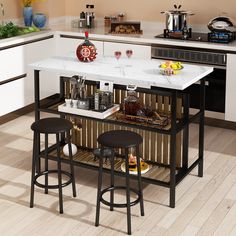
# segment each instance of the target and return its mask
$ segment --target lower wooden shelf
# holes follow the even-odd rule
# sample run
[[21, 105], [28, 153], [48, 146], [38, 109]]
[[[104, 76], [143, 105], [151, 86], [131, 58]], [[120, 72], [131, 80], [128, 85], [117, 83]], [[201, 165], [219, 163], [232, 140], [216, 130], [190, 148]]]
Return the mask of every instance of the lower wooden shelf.
[[[146, 179], [150, 179], [163, 182], [168, 183], [170, 179], [170, 169], [167, 167], [160, 166], [154, 163], [155, 164], [150, 164], [150, 168], [148, 172], [141, 175]], [[99, 160], [95, 160], [92, 152], [87, 150], [82, 149], [78, 149], [78, 151], [73, 157], [74, 164], [79, 166], [84, 164], [89, 166], [98, 167], [99, 163]], [[116, 157], [115, 160], [115, 171], [122, 173], [121, 166], [123, 159], [120, 157]], [[104, 169], [109, 170], [110, 168], [110, 162], [108, 158], [107, 161], [104, 160], [104, 166], [103, 164]], [[51, 159], [56, 158], [56, 150], [50, 152], [50, 155]], [[64, 155], [62, 151], [61, 152], [61, 158], [64, 160], [68, 161], [68, 157]]]

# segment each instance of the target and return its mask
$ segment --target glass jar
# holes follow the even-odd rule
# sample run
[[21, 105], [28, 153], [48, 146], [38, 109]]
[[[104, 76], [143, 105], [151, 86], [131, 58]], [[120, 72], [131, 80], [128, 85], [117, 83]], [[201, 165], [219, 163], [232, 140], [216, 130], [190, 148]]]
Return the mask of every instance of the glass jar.
[[127, 86], [128, 94], [128, 95], [124, 100], [124, 112], [127, 116], [128, 115], [136, 116], [138, 111], [139, 111], [141, 107], [138, 97], [136, 95], [136, 90], [135, 92], [136, 87], [134, 86]]

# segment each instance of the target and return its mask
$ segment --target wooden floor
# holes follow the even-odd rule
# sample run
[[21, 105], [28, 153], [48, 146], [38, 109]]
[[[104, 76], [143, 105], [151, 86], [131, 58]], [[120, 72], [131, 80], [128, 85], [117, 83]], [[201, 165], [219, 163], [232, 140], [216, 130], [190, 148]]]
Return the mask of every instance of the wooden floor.
[[[101, 213], [100, 227], [94, 227], [95, 212], [97, 172], [76, 167], [77, 197], [73, 199], [70, 185], [64, 189], [64, 215], [59, 215], [58, 210], [58, 195], [56, 190], [45, 195], [41, 189], [37, 188], [35, 194], [35, 207], [30, 210], [29, 205], [30, 175], [32, 144], [32, 133], [29, 127], [33, 121], [33, 115], [29, 114], [0, 126], [0, 236], [19, 235], [25, 236], [30, 235], [34, 236], [55, 235], [59, 236], [82, 235], [126, 235], [126, 211], [120, 208], [111, 213], [106, 206], [102, 206]], [[132, 207], [132, 227], [133, 235], [191, 235], [224, 235], [236, 235], [236, 131], [210, 127], [206, 127], [205, 144], [205, 155], [204, 178], [197, 178], [195, 169], [177, 188], [177, 197], [176, 208], [172, 209], [167, 206], [169, 194], [168, 189], [152, 185], [144, 185], [145, 216], [141, 217], [139, 213], [139, 206]], [[197, 145], [198, 137], [196, 133], [197, 128], [194, 124], [191, 128], [190, 156], [197, 155]], [[117, 193], [115, 200], [121, 201], [125, 198], [121, 193]], [[107, 175], [104, 183], [109, 183]], [[116, 178], [117, 183], [124, 180]], [[51, 181], [56, 180], [51, 177]]]

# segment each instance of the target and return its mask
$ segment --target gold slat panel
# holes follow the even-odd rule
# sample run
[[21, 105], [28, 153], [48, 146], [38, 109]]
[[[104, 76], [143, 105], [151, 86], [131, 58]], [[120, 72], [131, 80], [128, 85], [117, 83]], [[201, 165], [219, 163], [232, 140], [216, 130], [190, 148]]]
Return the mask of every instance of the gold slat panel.
[[[168, 135], [163, 135], [163, 163], [165, 164], [169, 164], [169, 137]], [[167, 115], [169, 112], [169, 106], [170, 98], [166, 96], [164, 98], [164, 111]]]
[[[182, 144], [181, 146], [182, 140], [182, 132], [179, 132], [176, 137], [176, 165], [177, 167], [181, 167], [182, 163]], [[180, 99], [177, 99], [177, 118], [181, 118], [182, 116], [183, 111], [182, 108], [182, 99], [178, 98]]]
[[[109, 124], [105, 124], [99, 121], [92, 121], [84, 119], [75, 118], [76, 122], [82, 121], [82, 131], [73, 130], [72, 134], [73, 142], [77, 143], [80, 146], [91, 148], [97, 148], [97, 137], [102, 133], [106, 131], [118, 129], [122, 129], [131, 130], [140, 134], [143, 138], [143, 143], [140, 147], [140, 154], [144, 159], [153, 161], [158, 163], [169, 164], [169, 147], [170, 139], [168, 135], [164, 135], [153, 132], [135, 129], [124, 126], [115, 125]], [[162, 113], [164, 112], [169, 114], [170, 110], [170, 98], [166, 96], [163, 96], [151, 94], [138, 93], [139, 100], [142, 105], [145, 104], [153, 109], [157, 109], [157, 111]], [[177, 166], [180, 167], [181, 165], [181, 154], [182, 146], [181, 148], [182, 133], [177, 135], [176, 146]], [[127, 92], [122, 90], [114, 89], [114, 102], [118, 104], [122, 103], [124, 99], [127, 95]], [[177, 116], [179, 119], [182, 115], [182, 99], [177, 99]], [[95, 86], [87, 86], [87, 94], [89, 95], [93, 94], [96, 88]], [[68, 82], [66, 82], [65, 89], [65, 93], [70, 93], [70, 87]], [[121, 153], [120, 149], [119, 151], [120, 155]], [[121, 154], [124, 154], [123, 150]]]

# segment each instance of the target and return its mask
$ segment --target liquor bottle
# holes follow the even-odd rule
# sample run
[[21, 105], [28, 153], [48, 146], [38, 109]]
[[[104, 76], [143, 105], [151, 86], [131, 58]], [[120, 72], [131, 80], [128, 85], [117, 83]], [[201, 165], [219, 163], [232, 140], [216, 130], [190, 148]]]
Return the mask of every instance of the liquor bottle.
[[85, 38], [84, 42], [80, 44], [77, 48], [76, 53], [78, 59], [82, 62], [91, 62], [95, 60], [96, 58], [97, 53], [96, 52], [96, 48], [94, 44], [89, 40], [89, 34], [86, 30], [85, 34]]

